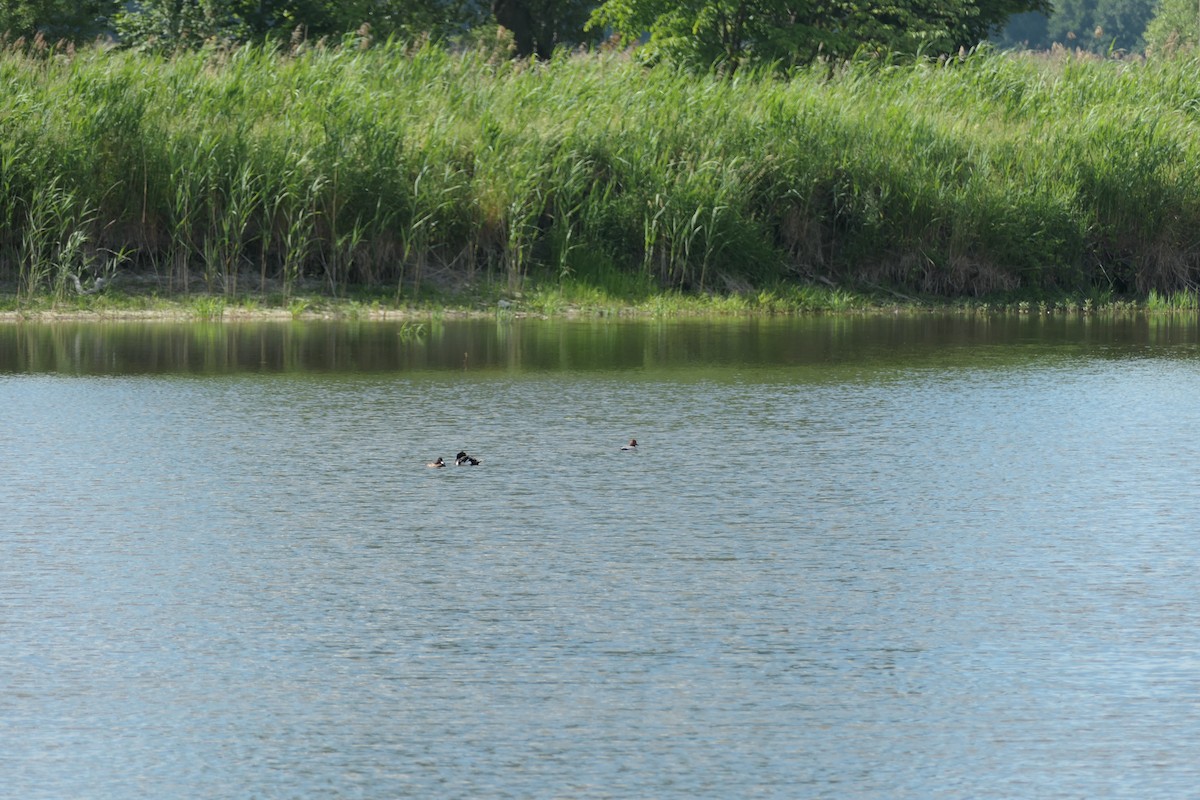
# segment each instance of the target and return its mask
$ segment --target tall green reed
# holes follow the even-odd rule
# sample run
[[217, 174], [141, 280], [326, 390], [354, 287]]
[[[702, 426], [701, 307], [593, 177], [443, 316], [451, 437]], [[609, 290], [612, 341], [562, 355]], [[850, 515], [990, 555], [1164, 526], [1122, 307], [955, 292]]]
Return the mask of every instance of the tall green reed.
[[533, 275], [601, 284], [624, 272], [631, 283], [700, 291], [811, 281], [957, 294], [1026, 288], [1168, 292], [1199, 283], [1200, 142], [1192, 60], [1136, 64], [984, 54], [940, 64], [851, 64], [837, 70], [797, 70], [786, 80], [748, 73], [730, 81], [641, 67], [616, 54], [559, 58], [547, 64], [492, 62], [487, 53], [393, 43], [368, 50], [314, 47], [293, 54], [255, 47], [161, 57], [95, 50], [48, 60], [0, 51], [0, 73], [12, 88], [0, 101], [0, 279], [19, 280], [23, 292], [46, 291], [66, 258], [77, 269], [99, 248], [132, 253], [132, 264], [158, 271], [169, 287], [186, 291], [199, 274], [210, 290], [233, 296], [251, 274], [262, 289], [277, 279], [289, 294], [303, 280], [321, 281], [335, 294], [361, 284], [417, 295], [428, 281], [475, 282], [480, 275], [515, 292]]
[[75, 192], [65, 189], [54, 180], [48, 185], [36, 187], [27, 199], [22, 220], [23, 225], [18, 254], [19, 266], [19, 292], [27, 301], [47, 289], [55, 299], [63, 299], [72, 286], [73, 280], [90, 262], [88, 229], [94, 221], [94, 211]]

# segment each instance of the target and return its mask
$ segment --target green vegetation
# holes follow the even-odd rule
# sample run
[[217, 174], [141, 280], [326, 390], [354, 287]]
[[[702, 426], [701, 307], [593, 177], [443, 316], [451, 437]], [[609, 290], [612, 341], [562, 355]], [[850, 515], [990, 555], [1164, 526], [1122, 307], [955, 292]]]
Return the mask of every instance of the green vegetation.
[[626, 43], [640, 40], [647, 31], [650, 39], [637, 52], [647, 62], [665, 61], [702, 70], [716, 69], [731, 74], [743, 64], [794, 66], [829, 60], [842, 62], [865, 53], [891, 53], [934, 57], [972, 48], [1000, 29], [1012, 15], [1024, 12], [1047, 12], [1052, 5], [1046, 0], [947, 0], [931, 3], [920, 0], [819, 0], [801, 5], [789, 0], [604, 0], [593, 16], [593, 24], [615, 30]]
[[111, 292], [201, 292], [235, 304], [251, 290], [287, 309], [315, 292], [395, 308], [424, 308], [457, 296], [524, 298], [544, 297], [546, 305], [637, 307], [651, 297], [716, 296], [749, 303], [766, 291], [780, 308], [838, 306], [837, 291], [892, 299], [971, 296], [1042, 302], [1049, 298], [1182, 292], [1200, 283], [1200, 147], [1196, 61], [1182, 58], [1137, 64], [1070, 58], [1053, 61], [988, 54], [909, 66], [876, 62], [797, 70], [786, 80], [744, 69], [726, 80], [638, 66], [620, 54], [556, 58], [545, 65], [492, 59], [484, 52], [387, 45], [365, 49], [305, 47], [291, 54], [251, 47], [161, 57], [133, 52], [8, 50], [0, 58], [0, 282], [21, 307], [47, 296], [65, 303], [114, 274]]
[[109, 4], [115, 28], [125, 46], [168, 54], [182, 48], [196, 48], [212, 42], [237, 43], [306, 39], [316, 41], [324, 37], [341, 38], [344, 34], [357, 31], [365, 37], [414, 39], [424, 37], [441, 40], [456, 36], [471, 28], [487, 26], [489, 17], [487, 4], [474, 0], [270, 0], [137, 0], [130, 2], [95, 0]]
[[[1141, 52], [1150, 37], [1146, 26], [1170, 24], [1166, 18], [1159, 20], [1166, 5], [1174, 0], [1055, 0], [1052, 15], [1035, 12], [1013, 16], [997, 42], [1002, 45], [1039, 50], [1057, 47], [1090, 52], [1102, 55]], [[1181, 0], [1191, 5], [1191, 15], [1185, 25], [1194, 32], [1198, 7], [1189, 0]]]
[[1148, 296], [1146, 306], [1149, 311], [1195, 311], [1200, 310], [1200, 294], [1193, 290], [1188, 290], [1166, 294], [1161, 294], [1155, 290], [1151, 290]]
[[803, 5], [777, 0], [338, 0], [88, 0], [70, 3], [61, 0], [10, 0], [0, 3], [0, 32], [10, 36], [79, 43], [99, 34], [114, 35], [121, 46], [165, 55], [201, 47], [272, 43], [282, 45], [353, 38], [360, 43], [375, 40], [425, 40], [462, 46], [465, 42], [494, 40], [500, 27], [514, 56], [549, 60], [558, 48], [592, 44], [614, 32], [633, 41], [650, 32], [649, 53], [695, 66], [732, 72], [740, 63], [806, 64], [818, 57], [842, 60], [862, 50], [934, 55], [977, 46], [1017, 12], [1050, 10], [1049, 0], [817, 0]]
[[13, 38], [38, 36], [51, 42], [62, 40], [79, 43], [100, 35], [107, 25], [108, 17], [117, 7], [117, 0], [4, 0], [0, 5], [0, 32]]
[[1195, 45], [1200, 15], [1193, 0], [858, 0], [817, 0], [804, 4], [774, 0], [338, 0], [6, 0], [0, 3], [0, 33], [10, 40], [83, 43], [110, 36], [123, 47], [168, 55], [186, 49], [247, 44], [343, 41], [427, 40], [462, 47], [472, 42], [496, 41], [499, 26], [513, 56], [549, 59], [556, 48], [592, 45], [612, 32], [643, 43], [639, 56], [728, 71], [743, 63], [808, 64], [813, 58], [845, 60], [865, 51], [934, 55], [972, 48], [989, 38], [1001, 46], [1040, 50], [1063, 48], [1106, 55], [1160, 51]]
[[1195, 48], [1200, 42], [1200, 5], [1194, 4], [1189, 0], [1160, 0], [1154, 4], [1155, 11], [1144, 32], [1144, 38], [1148, 50], [1157, 53], [1169, 53], [1182, 48]]
[[0, 296], [0, 322], [25, 320], [106, 319], [226, 321], [250, 319], [403, 320], [414, 336], [439, 319], [467, 317], [524, 318], [653, 318], [783, 316], [816, 314], [870, 314], [925, 313], [1006, 314], [1043, 316], [1141, 312], [1168, 313], [1200, 311], [1197, 295], [1186, 291], [1163, 295], [1152, 291], [1147, 299], [1130, 300], [1099, 292], [1088, 296], [1062, 294], [1031, 301], [1018, 295], [983, 298], [907, 298], [884, 292], [868, 292], [806, 284], [783, 284], [754, 291], [698, 294], [668, 289], [631, 297], [568, 278], [531, 284], [525, 291], [510, 294], [495, 286], [472, 292], [435, 294], [410, 303], [397, 303], [392, 296], [381, 294], [370, 300], [339, 298], [319, 293], [293, 297], [285, 303], [281, 294], [249, 294], [228, 298], [200, 293], [167, 296], [119, 291], [92, 296], [69, 296], [59, 301], [45, 295], [26, 301]]

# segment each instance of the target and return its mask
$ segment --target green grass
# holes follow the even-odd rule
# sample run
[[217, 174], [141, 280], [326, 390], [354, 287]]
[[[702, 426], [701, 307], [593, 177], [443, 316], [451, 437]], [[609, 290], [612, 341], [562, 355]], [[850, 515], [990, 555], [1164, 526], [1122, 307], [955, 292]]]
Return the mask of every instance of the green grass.
[[1146, 305], [1148, 310], [1163, 312], [1192, 311], [1200, 310], [1200, 295], [1194, 290], [1188, 290], [1160, 294], [1157, 290], [1153, 289], [1149, 292]]
[[1163, 295], [1153, 289], [1145, 299], [1122, 298], [1106, 292], [1087, 295], [1063, 293], [1035, 296], [1024, 293], [998, 294], [983, 298], [948, 298], [933, 296], [898, 298], [891, 294], [785, 282], [748, 292], [698, 293], [668, 289], [640, 296], [612, 295], [592, 286], [531, 280], [522, 292], [499, 291], [440, 293], [436, 299], [396, 304], [387, 292], [370, 301], [335, 298], [325, 295], [292, 296], [243, 294], [233, 301], [202, 293], [169, 295], [116, 293], [58, 299], [46, 294], [27, 300], [13, 294], [0, 296], [0, 321], [17, 319], [108, 318], [186, 319], [217, 322], [251, 318], [318, 318], [350, 320], [401, 319], [409, 326], [408, 338], [420, 338], [430, 326], [450, 317], [489, 316], [506, 319], [530, 316], [550, 318], [577, 317], [709, 317], [832, 314], [960, 313], [970, 315], [1077, 315], [1147, 313], [1158, 316], [1200, 311], [1200, 297], [1188, 290]]
[[223, 298], [204, 295], [194, 298], [191, 304], [193, 315], [197, 318], [203, 320], [219, 320], [224, 316], [226, 305]]
[[314, 284], [325, 297], [356, 299], [359, 316], [390, 308], [427, 308], [456, 295], [516, 299], [529, 313], [676, 313], [683, 306], [719, 313], [842, 311], [930, 297], [1151, 296], [1156, 306], [1200, 282], [1200, 94], [1194, 78], [1200, 62], [1182, 58], [1141, 63], [981, 54], [965, 60], [902, 66], [873, 63], [797, 72], [786, 80], [748, 73], [730, 81], [638, 66], [618, 54], [563, 57], [541, 66], [492, 60], [487, 53], [394, 44], [365, 50], [312, 48], [294, 54], [251, 48], [160, 57], [98, 49], [47, 58], [0, 51], [0, 282], [12, 286], [16, 306], [72, 302], [72, 282], [117, 272], [153, 275], [162, 293], [198, 293], [196, 314], [211, 315], [214, 296], [235, 308], [247, 292], [281, 297], [280, 306], [305, 314]]

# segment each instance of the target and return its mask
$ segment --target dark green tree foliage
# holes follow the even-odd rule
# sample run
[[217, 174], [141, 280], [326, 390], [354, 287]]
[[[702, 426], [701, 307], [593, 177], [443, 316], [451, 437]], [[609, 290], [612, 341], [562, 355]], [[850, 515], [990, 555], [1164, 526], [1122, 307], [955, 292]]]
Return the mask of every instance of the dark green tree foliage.
[[131, 46], [149, 50], [168, 51], [176, 49], [197, 47], [214, 40], [242, 40], [249, 35], [250, 29], [244, 20], [239, 17], [231, 0], [144, 0], [130, 4], [116, 16], [115, 26], [123, 42]]
[[995, 43], [1001, 47], [1023, 49], [1043, 49], [1049, 46], [1047, 35], [1048, 18], [1046, 14], [1039, 12], [1027, 12], [1020, 14], [1014, 15], [1002, 32], [995, 37]]
[[444, 39], [483, 22], [487, 15], [486, 0], [242, 0], [245, 18], [252, 21], [252, 29], [260, 35], [284, 33], [289, 36], [299, 27], [310, 37], [333, 36], [357, 30], [365, 23], [370, 26], [372, 36], [382, 39], [392, 36], [411, 39], [426, 36], [436, 39]]
[[[966, 18], [965, 40], [960, 45], [973, 46], [998, 34], [1013, 16], [1028, 13], [1048, 13], [1053, 10], [1054, 0], [977, 0], [972, 3], [967, 3], [968, 12]], [[978, 13], [969, 13], [971, 5], [976, 9]]]
[[936, 55], [973, 47], [1002, 26], [1015, 13], [1048, 8], [1048, 0], [811, 0], [805, 3], [794, 0], [608, 0], [593, 14], [592, 26], [611, 29], [630, 43], [649, 31], [650, 37], [642, 53], [650, 60], [660, 59], [702, 68], [714, 67], [731, 73], [747, 62], [804, 65], [819, 57], [847, 59], [862, 51]]
[[486, 19], [487, 9], [481, 0], [139, 0], [129, 4], [117, 18], [117, 28], [123, 40], [131, 46], [159, 50], [196, 47], [207, 42], [241, 42], [273, 39], [287, 40], [297, 35], [309, 40], [327, 36], [337, 37], [368, 25], [372, 37], [383, 40], [391, 36], [413, 39], [427, 36], [434, 39], [442, 39], [462, 33]]
[[517, 55], [521, 57], [535, 56], [548, 60], [556, 47], [594, 41], [597, 35], [584, 29], [596, 4], [590, 0], [493, 0], [491, 6], [493, 15], [497, 23], [511, 32]]
[[103, 32], [117, 6], [117, 0], [6, 0], [0, 0], [0, 33], [6, 33], [10, 38], [31, 37], [40, 34], [48, 41], [66, 40], [76, 42], [92, 39]]
[[1049, 15], [1047, 22], [1047, 34], [1048, 44], [1059, 43], [1072, 48], [1089, 48], [1095, 27], [1091, 24], [1092, 11], [1095, 6], [1095, 0], [1056, 0], [1053, 13]]
[[1121, 51], [1125, 52], [1140, 51], [1144, 49], [1144, 35], [1146, 28], [1154, 13], [1157, 0], [1098, 0], [1092, 20], [1094, 24], [1091, 31], [1095, 49], [1102, 52]]

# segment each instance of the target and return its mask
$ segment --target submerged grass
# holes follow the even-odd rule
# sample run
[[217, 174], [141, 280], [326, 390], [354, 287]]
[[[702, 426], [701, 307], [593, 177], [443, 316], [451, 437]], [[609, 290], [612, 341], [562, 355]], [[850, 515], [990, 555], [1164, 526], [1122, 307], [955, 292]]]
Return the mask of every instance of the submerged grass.
[[785, 80], [746, 72], [729, 81], [641, 67], [616, 54], [562, 57], [540, 65], [491, 60], [487, 53], [391, 44], [366, 50], [311, 48], [290, 54], [254, 47], [162, 57], [98, 49], [46, 57], [0, 51], [0, 282], [15, 287], [13, 304], [27, 309], [46, 297], [68, 305], [75, 281], [132, 273], [155, 276], [155, 292], [196, 293], [195, 315], [214, 317], [252, 289], [298, 317], [321, 305], [305, 292], [363, 303], [344, 312], [365, 315], [471, 298], [472, 309], [505, 301], [527, 313], [601, 313], [633, 308], [648, 313], [784, 313], [800, 310], [840, 311], [941, 297], [1152, 296], [1150, 305], [1176, 307], [1200, 285], [1200, 96], [1193, 59], [1125, 62], [980, 54], [960, 61], [899, 66], [875, 63], [797, 72]]

